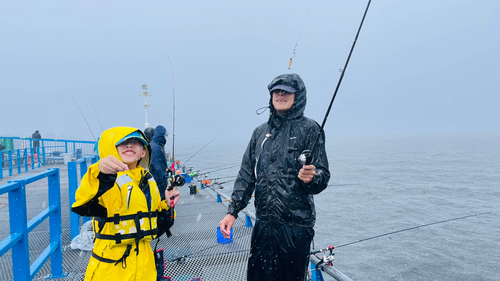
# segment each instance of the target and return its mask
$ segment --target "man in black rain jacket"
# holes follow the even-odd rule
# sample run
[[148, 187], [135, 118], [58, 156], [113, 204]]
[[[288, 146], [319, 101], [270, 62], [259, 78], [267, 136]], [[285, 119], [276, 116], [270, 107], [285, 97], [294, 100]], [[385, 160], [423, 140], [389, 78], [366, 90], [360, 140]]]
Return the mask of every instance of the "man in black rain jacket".
[[254, 190], [255, 194], [256, 223], [252, 232], [251, 251], [248, 263], [247, 280], [305, 280], [307, 272], [311, 242], [314, 235], [315, 211], [313, 195], [320, 193], [327, 187], [330, 175], [325, 147], [325, 138], [323, 132], [313, 153], [313, 161], [311, 165], [301, 165], [297, 159], [303, 150], [311, 149], [320, 129], [318, 123], [304, 116], [306, 101], [306, 87], [298, 74], [284, 74], [276, 77], [268, 86], [270, 97], [269, 105], [270, 111], [269, 120], [255, 129], [244, 155], [239, 173], [235, 182], [227, 215], [220, 223], [221, 232], [225, 237], [229, 237], [230, 231], [240, 211], [246, 207]]

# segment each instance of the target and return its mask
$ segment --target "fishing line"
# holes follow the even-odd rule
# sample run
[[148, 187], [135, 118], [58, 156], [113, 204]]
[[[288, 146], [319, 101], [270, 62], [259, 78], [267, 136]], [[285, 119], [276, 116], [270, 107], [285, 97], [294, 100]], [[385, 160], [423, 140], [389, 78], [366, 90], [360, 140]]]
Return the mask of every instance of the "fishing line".
[[307, 165], [311, 164], [312, 160], [312, 155], [320, 138], [324, 128], [327, 119], [334, 101], [342, 81], [349, 62], [354, 48], [356, 44], [357, 40], [365, 19], [367, 13], [371, 2], [371, 0], [369, 0], [364, 13], [360, 24], [354, 40], [352, 45], [344, 67], [341, 72], [341, 74], [336, 87], [332, 98], [328, 108], [321, 126], [317, 136], [312, 146], [311, 150], [306, 150], [301, 154], [300, 159], [303, 163]]
[[104, 131], [99, 118], [94, 106], [90, 98], [89, 99], [90, 101], [93, 109], [100, 125], [101, 129], [101, 131]]
[[[412, 227], [407, 228], [378, 235], [358, 240], [336, 246], [333, 246], [333, 249], [338, 248], [345, 246], [354, 244], [365, 241], [370, 240], [381, 237], [386, 236], [397, 233], [399, 233], [424, 227], [443, 223], [467, 218], [480, 216], [495, 213], [493, 212], [485, 212], [483, 213], [482, 213], [458, 217], [444, 220], [430, 223]], [[312, 251], [313, 254], [321, 251], [325, 251], [323, 250], [325, 249], [313, 252]]]
[[306, 13], [303, 20], [302, 26], [301, 26], [297, 40], [293, 50], [292, 56], [289, 61], [288, 71], [289, 70], [291, 70], [291, 67], [292, 63], [294, 57], [295, 59], [296, 54], [295, 50], [296, 50], [297, 45], [301, 35], [303, 28], [304, 27], [308, 12], [312, 2], [312, 0], [309, 3]]
[[218, 137], [221, 135], [235, 124], [236, 124], [236, 122], [232, 124], [218, 135], [210, 141], [204, 146], [194, 154], [185, 161], [184, 160], [184, 165], [197, 154], [204, 148], [207, 146]]
[[77, 106], [84, 120], [88, 127], [88, 128], [90, 131], [95, 141], [97, 141], [87, 121], [77, 102], [76, 101], [76, 100], [72, 94], [73, 100]]

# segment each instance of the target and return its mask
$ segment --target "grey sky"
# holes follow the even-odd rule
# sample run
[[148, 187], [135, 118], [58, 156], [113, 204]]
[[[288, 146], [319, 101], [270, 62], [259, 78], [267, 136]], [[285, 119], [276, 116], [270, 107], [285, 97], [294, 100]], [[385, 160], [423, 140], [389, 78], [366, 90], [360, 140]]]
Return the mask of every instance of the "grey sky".
[[[268, 112], [257, 117], [254, 110], [268, 104], [267, 84], [277, 75], [288, 72], [288, 61], [298, 40], [292, 71], [301, 75], [308, 89], [308, 105], [305, 114], [321, 123], [346, 59], [367, 2], [363, 0], [335, 1], [312, 1], [306, 16], [309, 1], [4, 1], [0, 1], [0, 79], [2, 87], [0, 135], [29, 136], [38, 128], [43, 137], [93, 140], [92, 136], [72, 98], [76, 99], [96, 138], [102, 132], [92, 104], [104, 128], [122, 125], [144, 128], [144, 115], [141, 84], [148, 84], [150, 95], [149, 123], [153, 126], [161, 124], [172, 132], [172, 78], [167, 54], [171, 60], [175, 78], [176, 112], [176, 137], [204, 136], [208, 141], [236, 122], [225, 134], [248, 139], [255, 126], [267, 120]], [[400, 1], [374, 0], [370, 9], [325, 129], [328, 137], [343, 135], [500, 132], [498, 81], [500, 54], [500, 1]]]

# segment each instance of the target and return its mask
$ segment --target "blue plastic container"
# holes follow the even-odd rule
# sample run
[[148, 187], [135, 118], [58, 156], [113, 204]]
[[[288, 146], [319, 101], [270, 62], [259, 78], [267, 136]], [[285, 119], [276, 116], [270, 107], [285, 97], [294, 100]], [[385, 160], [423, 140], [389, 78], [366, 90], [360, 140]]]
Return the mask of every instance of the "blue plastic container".
[[232, 243], [233, 241], [233, 230], [231, 227], [230, 234], [230, 238], [225, 238], [221, 232], [220, 229], [220, 227], [217, 227], [217, 242], [220, 243], [224, 244], [228, 243]]
[[183, 173], [179, 174], [183, 177], [184, 177], [185, 181], [185, 183], [189, 183], [193, 180], [192, 179], [189, 175], [185, 173]]

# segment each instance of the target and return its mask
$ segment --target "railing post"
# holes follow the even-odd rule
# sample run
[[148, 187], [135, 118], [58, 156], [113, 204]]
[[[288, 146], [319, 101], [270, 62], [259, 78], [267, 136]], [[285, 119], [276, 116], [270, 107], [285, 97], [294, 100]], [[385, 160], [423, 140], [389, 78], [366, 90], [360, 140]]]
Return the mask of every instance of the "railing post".
[[0, 151], [0, 158], [1, 156], [0, 161], [0, 179], [3, 179], [3, 168], [4, 162], [3, 155], [3, 151]]
[[21, 156], [19, 148], [17, 151], [17, 158], [16, 162], [18, 163], [16, 163], [18, 168], [18, 174], [21, 174]]
[[28, 240], [27, 219], [27, 210], [25, 186], [26, 186], [25, 180], [14, 181], [20, 186], [14, 190], [10, 191], [8, 196], [9, 206], [10, 234], [21, 234], [21, 238], [19, 242], [15, 243], [12, 248], [12, 258], [13, 274], [14, 280], [30, 280], [30, 271], [29, 248]]
[[35, 158], [34, 154], [36, 153], [34, 149], [32, 148], [30, 148], [31, 154], [31, 161], [32, 171], [35, 167]]
[[9, 172], [9, 176], [12, 176], [12, 150], [9, 150], [8, 154]]
[[70, 225], [71, 239], [72, 239], [79, 235], [80, 217], [79, 215], [71, 211], [71, 207], [76, 201], [75, 197], [76, 195], [76, 191], [78, 187], [77, 168], [77, 163], [71, 160], [68, 164], [68, 171], [69, 193], [69, 197], [70, 219]]
[[[46, 157], [45, 152], [45, 148], [43, 145], [42, 150], [43, 161], [42, 165], [45, 166], [46, 166]], [[39, 160], [39, 168], [40, 166], [40, 157], [37, 158], [39, 158], [38, 162]], [[37, 149], [39, 150], [38, 146]]]
[[28, 158], [29, 158], [28, 154], [28, 150], [26, 147], [24, 150], [24, 155], [23, 159], [24, 157], [25, 167], [25, 172], [28, 172], [29, 171], [28, 166]]
[[83, 178], [87, 171], [87, 160], [84, 156], [83, 160], [84, 161], [80, 163], [80, 179]]
[[[80, 163], [80, 179], [82, 179], [85, 175], [87, 171], [87, 160], [84, 156], [82, 159], [84, 161]], [[90, 219], [91, 218], [86, 216], [82, 218], [83, 223], [84, 223], [90, 220]], [[78, 159], [77, 160], [78, 162]]]
[[63, 276], [63, 270], [62, 263], [63, 265], [62, 248], [62, 243], [61, 239], [62, 235], [61, 216], [61, 209], [60, 186], [60, 177], [59, 168], [53, 168], [52, 170], [56, 172], [48, 177], [49, 201], [49, 206], [53, 206], [57, 207], [57, 211], [53, 212], [50, 216], [50, 243], [53, 245], [57, 245], [57, 247], [54, 251], [51, 256], [51, 272], [52, 277], [59, 277]]
[[316, 266], [312, 261], [311, 263], [311, 281], [324, 281], [323, 276], [321, 270], [318, 269], [317, 271]]

